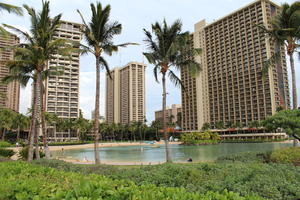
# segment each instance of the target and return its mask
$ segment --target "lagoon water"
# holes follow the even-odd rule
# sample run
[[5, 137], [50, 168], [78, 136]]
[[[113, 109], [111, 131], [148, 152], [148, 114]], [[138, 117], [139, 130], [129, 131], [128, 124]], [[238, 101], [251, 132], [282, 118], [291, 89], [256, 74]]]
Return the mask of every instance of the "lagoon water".
[[[271, 151], [279, 148], [292, 146], [292, 144], [286, 143], [224, 143], [216, 145], [190, 146], [178, 145], [174, 144], [170, 145], [172, 156], [174, 162], [184, 162], [191, 157], [195, 161], [213, 161], [221, 156], [239, 153], [241, 152], [258, 151], [262, 152], [267, 151]], [[165, 161], [165, 152], [164, 145], [142, 145], [138, 146], [132, 146], [112, 147], [108, 147], [100, 148], [100, 159], [105, 162], [127, 163], [140, 162], [146, 163], [150, 162], [154, 163], [163, 162]], [[94, 153], [93, 148], [89, 148], [85, 149], [67, 150], [63, 152], [57, 151], [52, 153], [54, 157], [63, 157], [76, 159], [83, 160], [86, 158], [90, 161], [94, 161]]]

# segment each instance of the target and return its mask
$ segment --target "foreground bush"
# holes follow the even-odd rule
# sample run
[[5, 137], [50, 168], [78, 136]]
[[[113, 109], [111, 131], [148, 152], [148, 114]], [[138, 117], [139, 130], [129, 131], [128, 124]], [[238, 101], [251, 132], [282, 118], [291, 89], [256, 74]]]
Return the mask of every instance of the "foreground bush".
[[282, 163], [288, 163], [300, 166], [300, 147], [291, 147], [289, 148], [284, 148], [276, 150], [271, 154], [271, 158], [270, 158], [273, 162]]
[[206, 131], [202, 133], [197, 132], [183, 133], [180, 140], [183, 144], [188, 145], [193, 145], [210, 144], [215, 144], [219, 143], [221, 139], [220, 137], [217, 133], [213, 133], [209, 131]]
[[267, 163], [271, 162], [271, 153], [273, 152], [242, 152], [244, 153], [240, 153], [229, 155], [219, 157], [216, 161], [217, 163], [230, 162], [245, 162], [247, 163], [252, 162], [263, 163]]
[[212, 192], [207, 192], [206, 194], [190, 193], [182, 188], [173, 188], [157, 187], [149, 184], [138, 186], [130, 181], [118, 180], [113, 180], [97, 175], [84, 175], [80, 174], [55, 170], [56, 169], [35, 166], [22, 162], [2, 162], [0, 165], [0, 199], [6, 200], [7, 199], [12, 200], [16, 199], [20, 200], [41, 199], [45, 200], [50, 199], [85, 199], [94, 200], [98, 199], [117, 200], [126, 200], [130, 199], [139, 200], [141, 199], [146, 200], [163, 200], [167, 199], [178, 200], [261, 200], [262, 198], [253, 196], [241, 197], [237, 194], [225, 191], [221, 194]]
[[4, 141], [0, 141], [0, 148], [8, 147], [12, 147], [13, 145], [11, 143]]
[[13, 156], [14, 155], [14, 151], [9, 149], [0, 148], [0, 156], [4, 157], [8, 157], [6, 158]]
[[221, 192], [226, 189], [238, 193], [242, 196], [252, 195], [253, 194], [261, 196], [267, 199], [278, 200], [293, 200], [300, 199], [300, 167], [296, 167], [291, 165], [271, 164], [264, 164], [257, 162], [250, 162], [246, 163], [240, 162], [228, 163], [228, 162], [204, 164], [169, 164], [150, 166], [129, 166], [131, 167], [102, 165], [98, 166], [76, 165], [59, 161], [54, 161], [41, 160], [34, 163], [53, 167], [69, 171], [79, 171], [86, 174], [94, 173], [101, 174], [116, 180], [125, 179], [133, 181], [138, 185], [153, 184], [157, 186], [174, 187], [184, 187], [187, 191], [192, 192], [206, 193], [207, 191]]

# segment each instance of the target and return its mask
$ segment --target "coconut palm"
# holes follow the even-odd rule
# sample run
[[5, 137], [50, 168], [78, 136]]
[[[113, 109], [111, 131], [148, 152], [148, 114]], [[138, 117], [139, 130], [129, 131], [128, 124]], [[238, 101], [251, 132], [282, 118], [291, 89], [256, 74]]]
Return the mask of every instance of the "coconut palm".
[[[13, 13], [17, 15], [23, 15], [23, 12], [21, 7], [18, 7], [13, 5], [0, 2], [0, 11], [7, 11], [9, 13]], [[1, 25], [0, 27], [0, 34], [5, 35], [9, 34], [8, 33]]]
[[294, 53], [299, 49], [300, 31], [300, 1], [296, 1], [290, 5], [287, 2], [282, 5], [280, 13], [273, 18], [271, 22], [271, 28], [266, 27], [263, 25], [257, 25], [263, 32], [267, 34], [268, 37], [275, 41], [277, 51], [273, 56], [266, 64], [267, 67], [271, 66], [275, 63], [278, 63], [280, 58], [280, 45], [285, 45], [287, 53], [289, 57], [290, 61], [292, 80], [292, 85], [293, 105], [293, 109], [297, 109], [297, 97], [296, 78], [294, 58]]
[[20, 132], [25, 130], [28, 129], [28, 128], [30, 124], [30, 119], [26, 116], [22, 114], [16, 114], [15, 119], [14, 117], [14, 121], [13, 128], [16, 129], [17, 129], [17, 141], [19, 140], [20, 136]]
[[[149, 63], [154, 65], [154, 75], [157, 82], [158, 82], [158, 74], [160, 73], [162, 77], [162, 85], [163, 89], [162, 96], [163, 96], [162, 103], [163, 116], [165, 117], [166, 107], [166, 97], [167, 93], [166, 88], [166, 76], [168, 76], [171, 82], [176, 86], [182, 87], [182, 83], [180, 79], [173, 70], [175, 69], [180, 70], [186, 68], [192, 72], [196, 72], [200, 69], [200, 65], [193, 60], [189, 58], [188, 53], [192, 57], [197, 54], [201, 53], [201, 49], [192, 49], [190, 36], [189, 32], [182, 32], [182, 24], [178, 19], [170, 26], [168, 26], [166, 21], [164, 20], [162, 24], [158, 23], [152, 24], [152, 33], [144, 29], [146, 37], [145, 41], [148, 47], [148, 52], [143, 53], [147, 59]], [[168, 134], [166, 128], [165, 118], [163, 117], [163, 129], [166, 151], [166, 158], [167, 162], [171, 162], [171, 157], [168, 142]]]
[[155, 129], [156, 136], [156, 140], [157, 140], [161, 137], [158, 136], [159, 129], [163, 128], [162, 127], [162, 125], [161, 121], [157, 120], [153, 121], [152, 120], [151, 127]]
[[[104, 67], [107, 72], [110, 75], [109, 67], [107, 63], [101, 53], [105, 53], [108, 55], [112, 55], [112, 53], [118, 51], [118, 48], [127, 46], [130, 43], [115, 45], [113, 41], [114, 36], [121, 34], [122, 29], [122, 25], [116, 21], [112, 22], [109, 21], [110, 13], [111, 9], [110, 5], [103, 7], [99, 1], [95, 3], [91, 3], [90, 5], [92, 13], [91, 21], [88, 23], [86, 23], [81, 12], [77, 10], [81, 17], [84, 25], [83, 32], [87, 45], [82, 45], [83, 52], [90, 53], [95, 56], [96, 62], [96, 84], [95, 107], [95, 119], [99, 119], [99, 112], [100, 80], [100, 67]], [[95, 155], [95, 163], [98, 164], [100, 163], [99, 148], [99, 142], [101, 135], [99, 129], [99, 120], [94, 120], [94, 129], [95, 141], [94, 145]]]
[[43, 1], [42, 9], [39, 13], [33, 8], [26, 5], [24, 7], [30, 16], [31, 24], [30, 32], [25, 32], [15, 27], [5, 24], [3, 25], [21, 35], [28, 42], [17, 47], [14, 48], [16, 55], [14, 60], [9, 62], [8, 65], [11, 71], [11, 75], [5, 81], [18, 80], [24, 84], [31, 78], [33, 79], [33, 99], [32, 118], [30, 132], [29, 142], [28, 161], [32, 161], [33, 157], [33, 150], [34, 138], [37, 133], [36, 129], [40, 119], [41, 120], [43, 135], [43, 139], [46, 158], [49, 158], [49, 151], [47, 141], [47, 136], [45, 124], [45, 115], [43, 113], [45, 109], [43, 98], [44, 93], [43, 78], [55, 71], [55, 68], [48, 69], [48, 61], [52, 59], [55, 54], [59, 54], [68, 58], [74, 50], [73, 45], [70, 41], [62, 39], [55, 38], [55, 31], [60, 25], [61, 14], [60, 14], [50, 19], [50, 14], [49, 1]]

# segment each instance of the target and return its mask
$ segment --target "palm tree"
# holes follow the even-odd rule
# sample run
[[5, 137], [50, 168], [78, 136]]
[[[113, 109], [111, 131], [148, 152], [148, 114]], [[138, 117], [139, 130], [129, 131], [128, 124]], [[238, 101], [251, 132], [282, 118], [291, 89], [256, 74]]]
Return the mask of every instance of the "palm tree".
[[14, 120], [16, 113], [13, 111], [9, 109], [3, 108], [5, 109], [0, 109], [0, 129], [2, 129], [2, 140], [4, 141], [5, 139], [6, 131], [11, 130], [13, 127]]
[[50, 16], [49, 1], [43, 1], [42, 11], [38, 12], [26, 5], [24, 7], [30, 16], [31, 20], [31, 24], [30, 33], [25, 32], [15, 27], [5, 24], [4, 26], [20, 34], [29, 43], [22, 44], [15, 48], [16, 55], [13, 61], [9, 62], [8, 65], [12, 74], [5, 80], [8, 81], [17, 80], [26, 85], [29, 79], [33, 78], [33, 99], [32, 118], [30, 132], [29, 142], [28, 161], [32, 161], [33, 157], [33, 150], [34, 138], [37, 133], [37, 131], [39, 120], [41, 120], [42, 127], [44, 148], [46, 156], [46, 158], [49, 158], [49, 150], [47, 140], [47, 136], [45, 124], [45, 116], [43, 113], [45, 110], [45, 104], [43, 100], [44, 94], [43, 78], [52, 73], [57, 68], [52, 68], [48, 69], [48, 63], [53, 57], [53, 55], [58, 54], [68, 57], [74, 50], [73, 45], [67, 40], [55, 38], [55, 31], [60, 25], [61, 14], [58, 15], [51, 19]]
[[280, 13], [273, 18], [271, 22], [271, 28], [268, 28], [263, 25], [257, 25], [263, 32], [267, 34], [268, 37], [275, 41], [276, 49], [276, 53], [266, 63], [267, 67], [271, 66], [275, 63], [278, 63], [280, 59], [280, 45], [285, 45], [288, 56], [289, 56], [291, 69], [292, 79], [292, 85], [293, 105], [293, 109], [297, 109], [297, 97], [296, 78], [294, 58], [293, 56], [296, 51], [299, 47], [300, 33], [300, 2], [296, 1], [290, 5], [288, 3], [284, 3], [281, 7]]
[[[182, 83], [180, 79], [173, 70], [173, 68], [180, 70], [181, 69], [186, 68], [192, 72], [198, 71], [200, 69], [200, 65], [193, 60], [188, 58], [187, 51], [192, 57], [201, 53], [201, 49], [191, 49], [191, 41], [189, 32], [181, 32], [182, 27], [182, 23], [178, 20], [174, 22], [171, 26], [168, 26], [165, 19], [162, 24], [156, 23], [152, 25], [152, 32], [155, 38], [154, 39], [150, 31], [144, 30], [146, 37], [145, 41], [148, 47], [149, 51], [143, 53], [147, 59], [149, 63], [154, 65], [154, 75], [157, 82], [158, 82], [158, 74], [160, 73], [162, 77], [162, 85], [163, 89], [162, 96], [163, 96], [162, 103], [163, 116], [165, 117], [166, 107], [166, 97], [167, 93], [166, 88], [166, 75], [168, 75], [172, 83], [176, 86], [182, 87]], [[166, 153], [166, 161], [171, 163], [171, 157], [168, 142], [168, 134], [166, 128], [165, 118], [163, 117], [163, 130], [165, 143]]]
[[[19, 7], [12, 5], [4, 3], [1, 3], [0, 1], [0, 11], [3, 11], [4, 10], [8, 12], [9, 13], [13, 13], [17, 15], [23, 15], [23, 12], [21, 7]], [[0, 27], [0, 34], [5, 35], [9, 34], [8, 33], [1, 25]]]
[[161, 121], [157, 120], [156, 120], [151, 123], [151, 127], [155, 129], [156, 135], [156, 140], [160, 139], [159, 138], [158, 133], [159, 129], [163, 128], [162, 127], [162, 125]]
[[[95, 107], [95, 119], [99, 119], [99, 112], [100, 78], [100, 67], [104, 67], [107, 72], [110, 75], [109, 67], [101, 53], [105, 53], [111, 56], [113, 52], [118, 51], [118, 48], [127, 46], [129, 43], [117, 45], [114, 44], [113, 41], [114, 36], [121, 34], [122, 29], [122, 25], [116, 21], [114, 22], [110, 22], [109, 19], [111, 8], [109, 4], [103, 8], [100, 2], [96, 2], [96, 4], [92, 3], [90, 5], [92, 13], [92, 17], [90, 22], [86, 23], [81, 12], [77, 10], [81, 17], [84, 25], [83, 33], [88, 46], [81, 45], [84, 52], [94, 54], [96, 61], [96, 84]], [[99, 140], [101, 136], [99, 129], [99, 120], [94, 120], [94, 129], [95, 141], [94, 145], [95, 155], [95, 163], [98, 164], [100, 163], [99, 147]]]
[[28, 117], [22, 114], [16, 114], [15, 118], [14, 119], [14, 128], [17, 129], [17, 141], [19, 140], [20, 136], [20, 131], [24, 131], [25, 130], [29, 127], [30, 123], [30, 121]]

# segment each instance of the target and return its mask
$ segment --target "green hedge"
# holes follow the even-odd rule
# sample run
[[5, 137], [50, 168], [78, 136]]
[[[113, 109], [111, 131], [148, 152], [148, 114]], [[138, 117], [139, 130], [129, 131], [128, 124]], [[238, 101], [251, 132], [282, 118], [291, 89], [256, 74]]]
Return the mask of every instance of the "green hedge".
[[217, 133], [213, 133], [209, 131], [206, 131], [202, 133], [197, 132], [193, 132], [185, 133], [181, 134], [180, 139], [181, 142], [186, 145], [194, 145], [211, 144], [215, 144], [219, 143], [221, 139], [219, 135]]
[[[59, 146], [76, 145], [89, 144], [94, 142], [92, 141], [87, 141], [89, 142], [81, 141], [75, 141], [71, 142], [52, 142], [47, 145], [52, 146]], [[41, 144], [42, 146], [42, 143]]]
[[10, 157], [14, 155], [14, 151], [9, 149], [0, 148], [0, 156], [9, 158]]
[[14, 146], [12, 144], [5, 141], [0, 141], [0, 148], [10, 147]]
[[217, 163], [228, 162], [243, 162], [247, 163], [250, 162], [267, 163], [271, 162], [271, 153], [273, 152], [242, 152], [244, 153], [231, 154], [233, 155], [220, 156], [216, 161]]
[[299, 188], [300, 182], [300, 167], [296, 167], [291, 165], [273, 164], [265, 164], [257, 162], [236, 162], [232, 163], [228, 162], [203, 164], [167, 164], [151, 166], [116, 166], [102, 165], [98, 166], [80, 165], [76, 165], [54, 160], [51, 161], [41, 160], [34, 163], [67, 171], [80, 172], [87, 174], [100, 174], [116, 180], [124, 179], [130, 180], [139, 185], [150, 184], [155, 184], [156, 186], [173, 187], [183, 187], [190, 192], [194, 192], [205, 193], [209, 191], [220, 192], [227, 190], [238, 193], [243, 196], [251, 195], [255, 194], [263, 197], [267, 199], [278, 200], [291, 200], [300, 199], [300, 192]]
[[138, 200], [142, 199], [145, 200], [163, 200], [167, 199], [178, 200], [261, 200], [262, 198], [253, 196], [241, 197], [237, 194], [225, 191], [221, 193], [208, 192], [204, 194], [187, 192], [184, 188], [176, 188], [158, 187], [148, 184], [139, 186], [129, 181], [123, 180], [112, 180], [99, 175], [86, 175], [75, 173], [60, 171], [50, 168], [35, 166], [22, 162], [4, 162], [0, 164], [0, 199], [6, 200], [12, 200], [16, 199], [20, 200], [41, 199], [45, 200], [52, 199], [83, 199], [96, 200], [100, 199], [109, 200], [129, 200], [127, 199]]
[[271, 158], [270, 158], [273, 162], [282, 163], [288, 163], [300, 166], [300, 147], [291, 147], [289, 148], [284, 148], [276, 150], [271, 154]]

